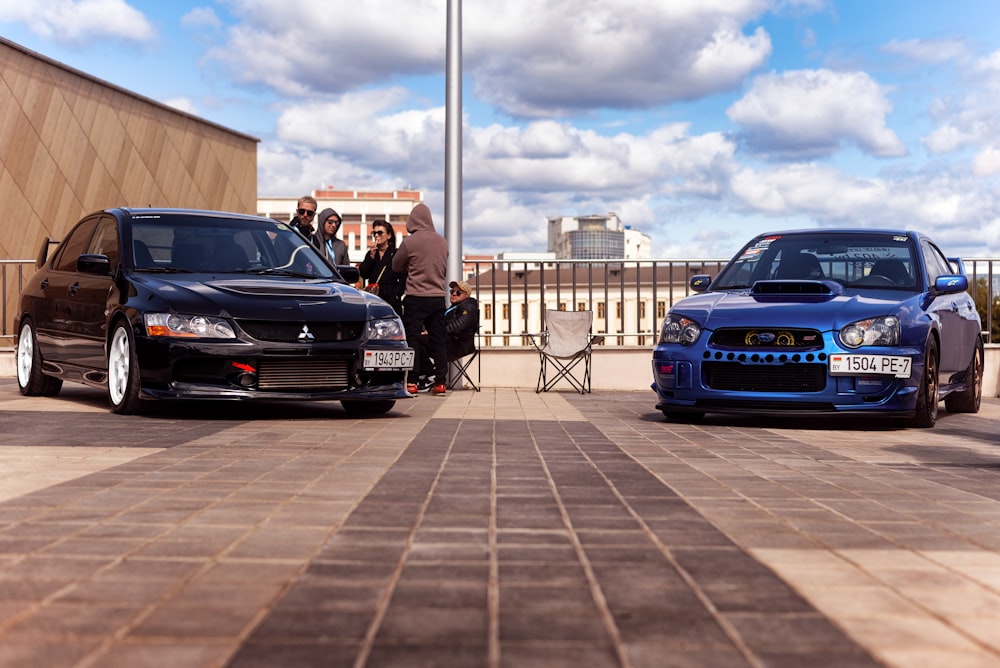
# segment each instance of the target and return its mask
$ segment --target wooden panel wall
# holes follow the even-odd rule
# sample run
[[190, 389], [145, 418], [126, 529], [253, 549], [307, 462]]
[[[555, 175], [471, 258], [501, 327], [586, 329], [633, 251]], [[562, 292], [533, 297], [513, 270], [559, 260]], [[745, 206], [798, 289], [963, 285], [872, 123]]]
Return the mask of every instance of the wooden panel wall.
[[[100, 209], [119, 206], [163, 206], [221, 210], [254, 214], [257, 209], [257, 139], [178, 111], [104, 82], [0, 38], [0, 259], [34, 259], [44, 238], [59, 239], [84, 215]], [[5, 312], [11, 315], [16, 311], [17, 287], [9, 285]], [[11, 322], [3, 322], [0, 333], [11, 330]]]

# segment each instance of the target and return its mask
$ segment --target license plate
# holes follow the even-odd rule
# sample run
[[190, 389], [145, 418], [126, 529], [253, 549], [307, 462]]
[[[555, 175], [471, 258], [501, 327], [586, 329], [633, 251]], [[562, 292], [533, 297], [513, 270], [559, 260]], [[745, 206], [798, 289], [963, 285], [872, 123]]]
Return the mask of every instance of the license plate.
[[409, 370], [413, 368], [414, 356], [414, 351], [411, 349], [394, 349], [392, 350], [366, 350], [364, 353], [363, 365], [365, 369], [396, 370]]
[[835, 375], [890, 375], [900, 378], [908, 378], [911, 374], [911, 358], [904, 356], [895, 356], [852, 354], [846, 355], [831, 355], [830, 360], [830, 374]]

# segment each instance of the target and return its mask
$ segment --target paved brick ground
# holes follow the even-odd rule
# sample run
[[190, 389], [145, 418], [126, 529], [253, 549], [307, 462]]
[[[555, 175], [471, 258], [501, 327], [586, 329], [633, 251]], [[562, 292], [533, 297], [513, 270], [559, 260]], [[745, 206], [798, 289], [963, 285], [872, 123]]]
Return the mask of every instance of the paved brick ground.
[[988, 399], [980, 415], [944, 415], [934, 430], [903, 430], [872, 422], [761, 420], [711, 417], [698, 426], [667, 423], [652, 407], [652, 393], [546, 393], [499, 389], [406, 400], [384, 419], [352, 419], [336, 405], [159, 404], [149, 417], [110, 415], [100, 392], [67, 386], [57, 398], [23, 399], [11, 380], [0, 380], [0, 664], [4, 666], [669, 666], [1000, 666], [1000, 400]]

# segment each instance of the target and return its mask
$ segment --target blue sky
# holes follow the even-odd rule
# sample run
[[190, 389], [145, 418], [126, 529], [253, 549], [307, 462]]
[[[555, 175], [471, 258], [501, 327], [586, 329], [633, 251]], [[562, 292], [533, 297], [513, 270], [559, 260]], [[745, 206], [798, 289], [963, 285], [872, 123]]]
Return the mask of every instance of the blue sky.
[[[1000, 34], [1000, 3], [874, 0], [509, 0], [501, 2], [465, 1], [463, 11], [463, 240], [466, 254], [545, 249], [547, 216], [617, 213], [626, 224], [650, 234], [655, 257], [728, 257], [754, 233], [792, 227], [901, 227], [929, 232], [950, 255], [1000, 256]], [[224, 0], [217, 2], [109, 0], [0, 0], [0, 35], [41, 54], [161, 102], [261, 139], [257, 190], [261, 196], [295, 196], [323, 186], [359, 190], [416, 188], [422, 190], [443, 232], [446, 0]]]

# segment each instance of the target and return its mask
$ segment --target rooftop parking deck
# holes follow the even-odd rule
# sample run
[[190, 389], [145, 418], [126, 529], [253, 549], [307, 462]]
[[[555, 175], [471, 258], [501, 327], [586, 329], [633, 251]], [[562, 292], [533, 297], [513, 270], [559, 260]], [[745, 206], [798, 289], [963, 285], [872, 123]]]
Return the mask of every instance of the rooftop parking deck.
[[700, 425], [669, 424], [653, 408], [653, 392], [571, 393], [489, 388], [406, 400], [384, 419], [351, 419], [338, 405], [158, 404], [148, 417], [120, 417], [108, 412], [102, 391], [67, 385], [56, 398], [22, 398], [13, 379], [1, 379], [0, 404], [0, 665], [369, 666], [1000, 666], [1000, 400], [987, 398], [979, 415], [942, 415], [934, 430], [901, 429], [871, 421], [758, 419], [710, 416]]

